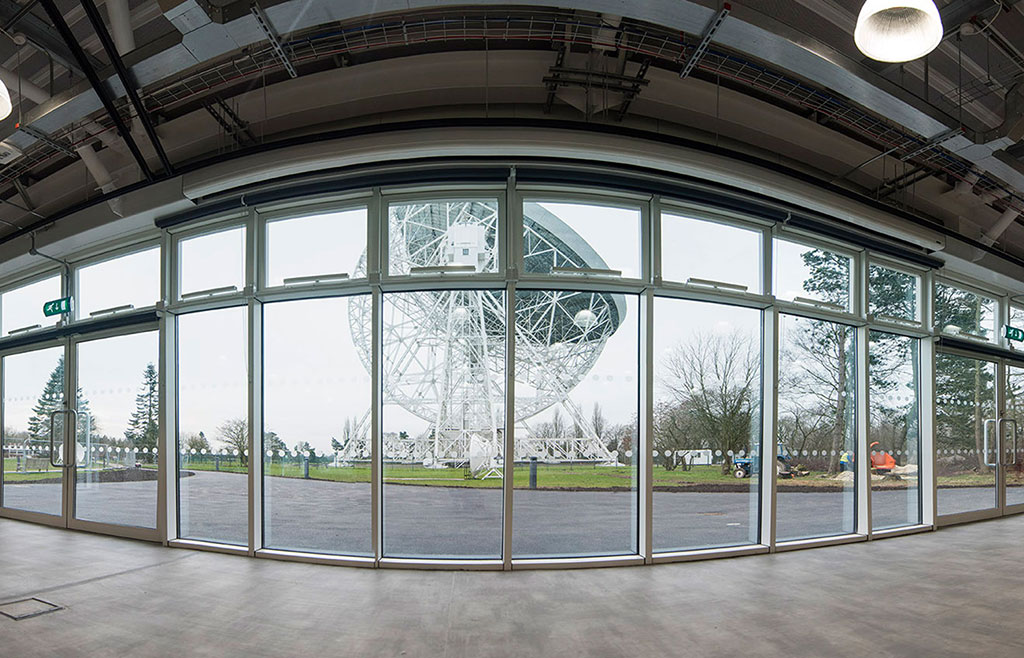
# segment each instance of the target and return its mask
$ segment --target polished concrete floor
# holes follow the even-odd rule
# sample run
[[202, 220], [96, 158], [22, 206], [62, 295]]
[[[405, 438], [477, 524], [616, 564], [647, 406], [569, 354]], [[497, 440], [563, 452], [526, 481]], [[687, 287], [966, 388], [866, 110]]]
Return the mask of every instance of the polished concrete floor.
[[19, 622], [0, 617], [0, 656], [24, 658], [35, 656], [493, 656], [759, 656], [867, 656], [1020, 657], [1024, 652], [1020, 620], [1024, 606], [1024, 515], [892, 539], [769, 555], [642, 567], [552, 571], [472, 572], [377, 570], [278, 562], [178, 549], [0, 519], [0, 603], [33, 595], [68, 608]]

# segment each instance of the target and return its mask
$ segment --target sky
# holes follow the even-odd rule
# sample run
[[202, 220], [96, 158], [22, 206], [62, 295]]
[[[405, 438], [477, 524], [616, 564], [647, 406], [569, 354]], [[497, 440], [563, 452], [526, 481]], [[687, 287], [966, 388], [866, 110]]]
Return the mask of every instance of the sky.
[[[341, 438], [345, 419], [361, 419], [370, 405], [368, 376], [350, 332], [350, 299], [342, 298], [265, 304], [265, 424], [291, 447], [307, 440], [320, 452], [330, 452], [330, 438]], [[246, 308], [242, 307], [179, 316], [179, 429], [182, 436], [202, 431], [213, 441], [221, 423], [247, 415]], [[353, 272], [365, 248], [365, 209], [359, 209], [268, 223], [267, 281], [279, 285], [290, 277]], [[705, 278], [746, 285], [751, 292], [760, 292], [759, 233], [669, 214], [664, 219], [664, 270], [667, 278]], [[86, 343], [80, 351], [82, 387], [102, 433], [122, 436], [134, 406], [146, 363], [158, 359], [155, 333]], [[630, 423], [637, 412], [639, 367], [638, 298], [625, 295], [625, 314], [591, 370], [583, 374], [569, 396], [588, 418], [598, 402], [610, 424]], [[127, 303], [139, 308], [151, 305], [159, 295], [159, 250], [155, 248], [83, 269], [79, 276], [78, 316]], [[640, 276], [640, 214], [634, 209], [546, 202], [542, 204], [590, 243], [611, 269], [620, 269], [626, 277]], [[676, 343], [693, 340], [697, 335], [739, 332], [759, 341], [761, 316], [757, 311], [707, 303], [660, 299], [655, 306], [656, 358], [661, 360]], [[237, 228], [181, 241], [181, 293], [244, 284], [245, 230]], [[8, 427], [21, 430], [55, 362], [48, 352], [5, 358], [5, 397]], [[3, 295], [3, 331], [42, 322], [41, 304], [60, 295], [56, 277]], [[800, 286], [806, 274], [799, 255], [805, 248], [778, 242], [776, 284], [781, 296], [805, 295]], [[423, 431], [428, 423], [393, 405], [386, 405], [383, 431]], [[529, 421], [533, 424], [549, 420], [552, 409]]]

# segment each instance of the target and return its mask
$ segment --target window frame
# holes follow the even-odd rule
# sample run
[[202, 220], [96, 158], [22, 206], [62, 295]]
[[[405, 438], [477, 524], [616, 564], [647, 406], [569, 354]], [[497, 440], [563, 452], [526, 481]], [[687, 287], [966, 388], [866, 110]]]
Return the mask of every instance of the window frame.
[[[984, 345], [1001, 346], [1000, 331], [1003, 321], [1003, 296], [988, 291], [984, 288], [947, 275], [933, 275], [931, 294], [932, 303], [931, 308], [933, 331], [934, 335], [956, 338]], [[939, 284], [973, 294], [981, 298], [992, 300], [993, 308], [993, 323], [992, 336], [987, 338], [961, 331], [957, 333], [952, 333], [945, 331], [944, 327], [938, 327], [935, 322], [937, 291]]]
[[[4, 295], [57, 276], [62, 298], [68, 290], [69, 280], [67, 274], [67, 268], [46, 264], [37, 269], [33, 269], [31, 273], [19, 278], [13, 278], [0, 287], [0, 327], [5, 315], [3, 300]], [[58, 327], [66, 326], [69, 322], [68, 317], [61, 315], [53, 325], [43, 325], [30, 329], [22, 327], [15, 327], [11, 330], [18, 332], [13, 334], [0, 334], [0, 350], [2, 350], [4, 342], [9, 339], [23, 337]], [[42, 300], [41, 304], [47, 300]]]
[[[540, 185], [517, 185], [515, 192], [516, 211], [514, 250], [511, 255], [518, 274], [518, 281], [529, 284], [540, 281], [567, 281], [580, 283], [593, 281], [612, 286], [618, 283], [625, 285], [645, 284], [652, 281], [653, 266], [652, 261], [652, 214], [651, 205], [655, 198], [653, 194], [645, 195], [625, 192], [620, 194], [602, 193], [583, 187]], [[639, 216], [637, 266], [640, 273], [635, 277], [590, 273], [528, 273], [524, 271], [523, 234], [523, 207], [525, 202], [601, 206], [623, 210], [637, 210]]]
[[[828, 240], [808, 236], [802, 232], [793, 231], [777, 223], [771, 231], [772, 254], [770, 275], [771, 291], [771, 298], [781, 313], [791, 314], [827, 320], [857, 327], [865, 324], [866, 317], [866, 270], [863, 266], [866, 256], [866, 250]], [[775, 284], [776, 274], [779, 263], [775, 240], [779, 240], [813, 249], [824, 250], [850, 259], [849, 294], [849, 308], [843, 310], [830, 308], [828, 306], [782, 299], [776, 295]]]
[[[369, 263], [371, 236], [374, 227], [373, 206], [374, 195], [369, 191], [362, 191], [357, 193], [272, 204], [254, 207], [255, 223], [259, 232], [257, 259], [257, 273], [255, 291], [259, 296], [272, 296], [274, 300], [291, 298], [295, 295], [305, 295], [322, 296], [318, 293], [330, 288], [340, 294], [355, 287], [364, 286], [371, 277]], [[271, 224], [326, 214], [345, 212], [364, 209], [366, 214], [365, 229], [366, 233], [367, 277], [353, 278], [351, 272], [347, 272], [348, 278], [344, 279], [272, 286], [268, 282], [270, 249], [269, 230]]]
[[[675, 289], [699, 292], [713, 292], [716, 297], [736, 298], [738, 300], [749, 300], [770, 301], [769, 282], [765, 280], [766, 266], [770, 259], [766, 258], [766, 243], [771, 246], [770, 240], [774, 226], [774, 222], [706, 207], [702, 205], [687, 203], [672, 199], [659, 199], [656, 214], [654, 261], [654, 284], [661, 289]], [[760, 238], [758, 249], [759, 268], [758, 281], [762, 292], [743, 291], [693, 284], [665, 277], [663, 268], [664, 260], [664, 238], [663, 233], [666, 215], [676, 215], [686, 219], [705, 222], [748, 231], [757, 234]]]
[[[170, 241], [169, 258], [170, 283], [169, 296], [166, 306], [176, 312], [183, 313], [243, 304], [252, 293], [252, 284], [253, 264], [250, 255], [251, 247], [253, 243], [251, 213], [249, 208], [211, 219], [199, 226], [190, 226], [181, 230], [169, 230]], [[245, 246], [242, 259], [244, 271], [243, 284], [234, 291], [188, 299], [182, 299], [181, 281], [182, 269], [181, 248], [183, 242], [232, 230], [242, 228], [245, 236]]]
[[[925, 313], [926, 286], [930, 284], [928, 275], [929, 271], [923, 268], [919, 268], [873, 253], [867, 253], [865, 300], [864, 311], [869, 325], [880, 330], [897, 333], [901, 330], [924, 330], [926, 326]], [[913, 276], [917, 278], [917, 284], [915, 294], [915, 320], [909, 320], [875, 315], [870, 311], [871, 302], [870, 266], [881, 267], [902, 274]]]
[[163, 294], [164, 287], [162, 274], [164, 261], [163, 242], [159, 237], [152, 237], [95, 255], [77, 260], [71, 262], [71, 286], [73, 298], [78, 301], [81, 292], [80, 281], [80, 271], [89, 267], [147, 251], [151, 249], [157, 249], [158, 259], [158, 297], [153, 303], [145, 306], [117, 311], [94, 317], [78, 317], [78, 308], [75, 309], [74, 318], [71, 322], [77, 325], [81, 325], [124, 313], [132, 313], [149, 311], [158, 309], [167, 304]]
[[[446, 287], [453, 285], [465, 285], [490, 288], [501, 287], [509, 272], [508, 243], [508, 207], [506, 195], [506, 185], [456, 186], [427, 186], [380, 191], [377, 214], [379, 242], [379, 281], [389, 291], [421, 289], [425, 286]], [[493, 272], [437, 272], [414, 274], [395, 274], [390, 271], [390, 209], [392, 205], [441, 202], [492, 202], [496, 202], [497, 219], [495, 235], [496, 241], [497, 270]], [[368, 212], [368, 220], [372, 226], [374, 220]]]

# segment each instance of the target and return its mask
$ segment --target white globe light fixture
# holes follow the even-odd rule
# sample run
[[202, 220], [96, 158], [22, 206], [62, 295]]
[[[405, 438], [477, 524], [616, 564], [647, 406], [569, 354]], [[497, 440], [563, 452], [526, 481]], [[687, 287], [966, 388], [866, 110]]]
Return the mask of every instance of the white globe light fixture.
[[933, 0], [866, 0], [859, 14], [854, 34], [855, 43], [860, 51], [870, 58], [885, 62], [906, 62], [922, 57], [938, 46], [943, 37], [943, 27], [939, 13]]
[[0, 81], [0, 121], [10, 115], [13, 109], [12, 104], [8, 90], [4, 84]]

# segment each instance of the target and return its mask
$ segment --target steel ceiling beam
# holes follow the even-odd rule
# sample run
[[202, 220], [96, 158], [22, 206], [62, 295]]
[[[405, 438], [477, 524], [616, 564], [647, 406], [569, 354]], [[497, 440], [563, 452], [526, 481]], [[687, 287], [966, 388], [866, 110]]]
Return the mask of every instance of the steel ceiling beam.
[[174, 169], [156, 132], [152, 119], [138, 94], [137, 86], [133, 77], [123, 62], [110, 34], [103, 21], [93, 0], [81, 0], [80, 4], [83, 8], [114, 68], [137, 115], [149, 140], [152, 144], [164, 170], [169, 175], [174, 175]]
[[[24, 5], [20, 5], [12, 0], [0, 0], [0, 22], [8, 32], [20, 32], [36, 48], [48, 54], [53, 60], [81, 77], [85, 75], [68, 46], [60, 37], [58, 33], [43, 20], [30, 12], [37, 2], [31, 1]], [[95, 64], [95, 60], [90, 57], [90, 61]]]
[[110, 91], [100, 78], [53, 0], [40, 0], [42, 5], [61, 38], [65, 41], [114, 124], [117, 131], [124, 141], [146, 179], [153, 182], [155, 177], [124, 121], [120, 115], [114, 103], [114, 99]]

